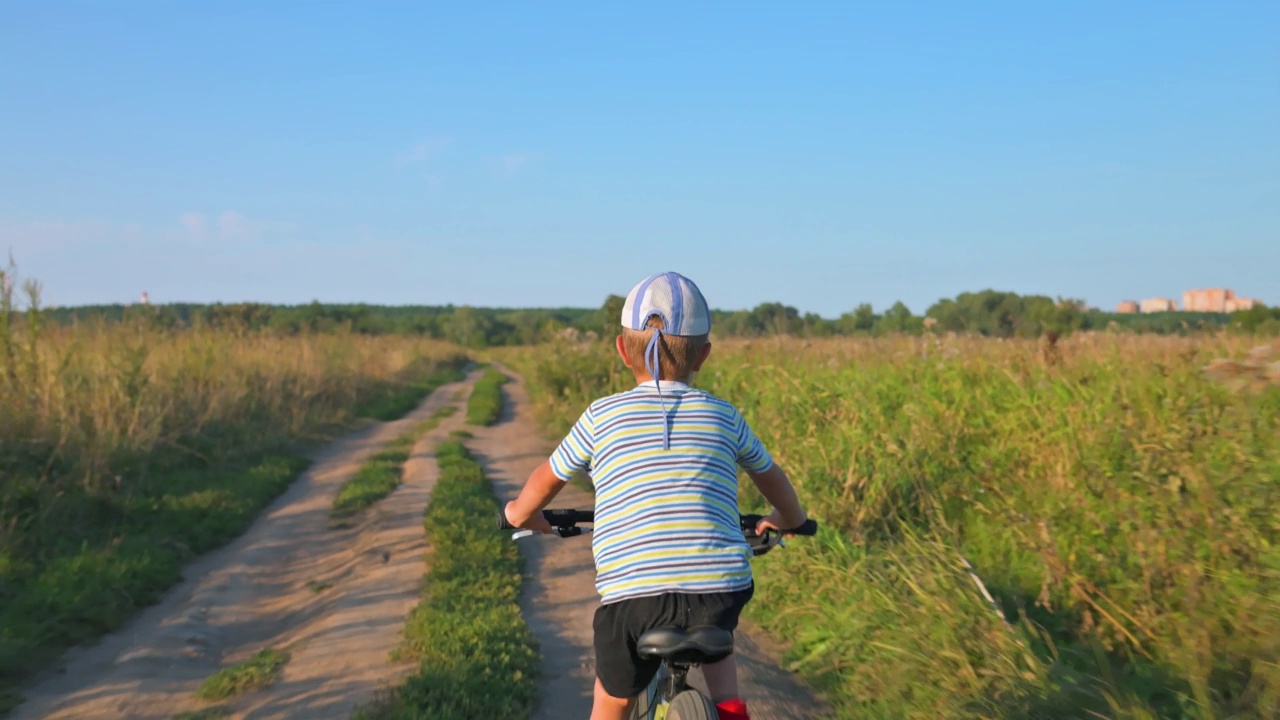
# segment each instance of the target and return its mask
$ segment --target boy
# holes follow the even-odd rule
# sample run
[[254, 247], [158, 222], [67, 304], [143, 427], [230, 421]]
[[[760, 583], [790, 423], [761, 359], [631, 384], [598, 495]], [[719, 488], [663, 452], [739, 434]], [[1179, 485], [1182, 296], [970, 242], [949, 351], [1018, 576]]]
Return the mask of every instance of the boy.
[[[739, 524], [736, 469], [742, 466], [774, 509], [756, 530], [797, 528], [807, 519], [791, 484], [732, 404], [688, 385], [710, 355], [710, 312], [701, 293], [691, 280], [672, 272], [650, 276], [631, 290], [622, 309], [622, 332], [616, 340], [617, 351], [635, 376], [637, 388], [593, 402], [549, 459], [534, 471], [517, 499], [505, 505], [506, 518], [514, 525], [547, 533], [552, 529], [540, 513], [578, 469], [590, 471], [597, 494], [592, 545], [601, 602], [593, 621], [597, 674], [591, 720], [623, 720], [635, 699], [649, 684], [659, 664], [638, 656], [636, 642], [642, 633], [656, 626], [715, 625], [732, 632], [753, 592], [749, 550]], [[708, 688], [724, 719], [747, 720], [746, 706], [739, 697], [734, 657], [702, 667]]]

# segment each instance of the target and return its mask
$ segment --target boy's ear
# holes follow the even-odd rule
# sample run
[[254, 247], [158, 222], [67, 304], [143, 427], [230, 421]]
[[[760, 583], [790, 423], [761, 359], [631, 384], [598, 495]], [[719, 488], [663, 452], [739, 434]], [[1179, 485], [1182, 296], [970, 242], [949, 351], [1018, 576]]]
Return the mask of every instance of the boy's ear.
[[631, 365], [626, 353], [624, 339], [623, 335], [617, 335], [615, 342], [615, 347], [625, 366], [631, 369]]
[[692, 368], [695, 371], [700, 371], [702, 366], [707, 359], [711, 351], [712, 344], [708, 341], [699, 352], [697, 357], [694, 362]]

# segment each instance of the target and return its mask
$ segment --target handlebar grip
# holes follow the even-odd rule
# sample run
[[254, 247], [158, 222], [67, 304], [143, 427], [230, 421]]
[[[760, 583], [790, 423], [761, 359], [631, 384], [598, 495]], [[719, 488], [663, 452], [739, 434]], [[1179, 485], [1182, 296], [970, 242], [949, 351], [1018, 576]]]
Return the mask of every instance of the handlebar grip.
[[505, 510], [500, 508], [497, 514], [497, 526], [499, 530], [511, 530], [518, 529], [516, 525], [511, 524], [507, 519], [505, 515]]
[[818, 524], [816, 520], [809, 518], [803, 524], [788, 532], [801, 536], [813, 536], [817, 534]]
[[[782, 531], [785, 533], [803, 536], [811, 536], [816, 535], [818, 527], [818, 522], [810, 517], [802, 524], [796, 528]], [[754, 530], [757, 525], [765, 516], [757, 514], [740, 516], [742, 527], [746, 529]]]

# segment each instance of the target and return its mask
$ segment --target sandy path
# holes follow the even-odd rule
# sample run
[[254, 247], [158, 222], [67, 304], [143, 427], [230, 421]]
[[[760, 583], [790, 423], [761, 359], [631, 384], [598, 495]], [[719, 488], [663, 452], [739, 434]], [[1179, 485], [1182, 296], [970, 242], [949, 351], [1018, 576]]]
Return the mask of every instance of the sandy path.
[[[369, 700], [377, 689], [398, 680], [413, 667], [390, 665], [387, 652], [397, 643], [405, 616], [418, 603], [426, 545], [421, 520], [438, 472], [431, 449], [440, 438], [461, 424], [463, 413], [457, 413], [416, 445], [405, 471], [405, 483], [346, 530], [329, 529], [328, 514], [334, 494], [370, 455], [442, 406], [459, 403], [458, 391], [476, 380], [475, 372], [465, 381], [440, 387], [406, 418], [372, 426], [334, 442], [316, 455], [314, 465], [260, 515], [249, 531], [225, 547], [197, 559], [184, 569], [185, 580], [123, 628], [95, 645], [68, 652], [64, 668], [23, 691], [28, 700], [11, 714], [14, 719], [41, 718], [170, 718], [176, 713], [208, 706], [192, 697], [201, 682], [223, 665], [241, 661], [264, 647], [287, 648], [294, 655], [275, 684], [226, 703], [233, 718], [348, 718], [355, 706]], [[331, 585], [316, 592], [310, 585], [317, 582]]]
[[[564, 539], [548, 537], [520, 541], [528, 561], [521, 603], [523, 614], [542, 646], [541, 703], [534, 720], [557, 720], [589, 717], [594, 674], [591, 621], [599, 599], [594, 586], [594, 570], [589, 538]], [[523, 382], [511, 372], [513, 381], [504, 386], [508, 401], [501, 421], [493, 427], [477, 431], [469, 444], [485, 467], [501, 499], [513, 499], [530, 474], [553, 448], [538, 430]], [[745, 622], [736, 635], [740, 685], [754, 720], [811, 720], [828, 716], [825, 710], [795, 678], [778, 666], [776, 650]], [[594, 507], [592, 495], [570, 484], [553, 500], [553, 507]]]

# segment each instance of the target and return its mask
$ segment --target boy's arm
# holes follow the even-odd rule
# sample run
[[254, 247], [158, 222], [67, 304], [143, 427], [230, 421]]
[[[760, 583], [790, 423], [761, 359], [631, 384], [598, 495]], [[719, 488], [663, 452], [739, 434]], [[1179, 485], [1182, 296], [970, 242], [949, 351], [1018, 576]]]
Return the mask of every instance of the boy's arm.
[[778, 464], [772, 462], [769, 467], [760, 472], [746, 471], [756, 486], [774, 509], [757, 527], [757, 533], [764, 529], [785, 530], [797, 528], [807, 520], [807, 515], [801, 505], [797, 494], [788, 477]]
[[764, 529], [788, 530], [797, 528], [807, 520], [807, 516], [800, 504], [797, 494], [786, 474], [775, 461], [743, 418], [735, 409], [734, 413], [738, 440], [737, 463], [745, 470], [756, 486], [773, 507], [772, 512], [757, 525], [756, 533], [763, 533]]
[[566, 484], [554, 474], [549, 460], [543, 462], [531, 475], [517, 498], [506, 505], [504, 510], [507, 520], [512, 524], [522, 528], [538, 531], [547, 534], [552, 533], [553, 529], [543, 516], [542, 511]]
[[550, 457], [534, 470], [517, 498], [506, 505], [504, 511], [508, 522], [519, 527], [548, 534], [553, 532], [551, 525], [546, 521], [541, 512], [559, 492], [576, 471], [589, 469], [594, 445], [594, 420], [589, 406]]

